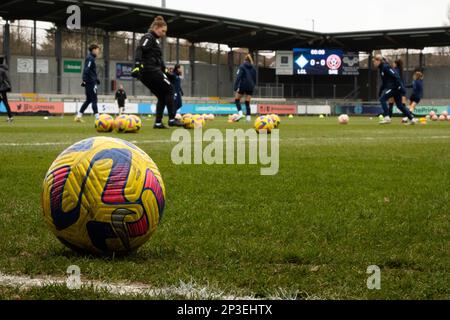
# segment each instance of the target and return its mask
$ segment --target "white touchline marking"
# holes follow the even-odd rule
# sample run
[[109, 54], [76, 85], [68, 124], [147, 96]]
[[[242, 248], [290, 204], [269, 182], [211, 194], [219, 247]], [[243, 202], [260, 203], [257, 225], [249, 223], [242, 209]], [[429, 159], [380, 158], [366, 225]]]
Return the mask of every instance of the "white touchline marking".
[[[171, 297], [183, 297], [189, 300], [197, 299], [202, 300], [214, 299], [219, 300], [262, 300], [252, 295], [245, 295], [241, 296], [229, 294], [226, 294], [222, 291], [208, 287], [202, 287], [192, 282], [187, 283], [180, 280], [179, 285], [175, 285], [162, 288], [156, 288], [149, 285], [142, 284], [120, 283], [107, 283], [99, 281], [82, 281], [82, 288], [91, 289], [95, 291], [103, 291], [114, 295], [125, 296], [131, 296], [135, 295], [158, 298]], [[67, 279], [47, 276], [43, 277], [36, 277], [11, 275], [7, 275], [0, 272], [0, 286], [4, 286], [24, 290], [32, 288], [42, 288], [53, 285], [63, 286], [67, 286]], [[297, 300], [301, 293], [304, 300], [323, 300], [324, 298], [316, 295], [312, 295], [303, 291], [293, 291], [280, 288], [276, 288], [273, 293], [268, 293], [267, 299], [272, 300]]]
[[[232, 300], [259, 300], [251, 296], [241, 296], [227, 295], [222, 292], [206, 287], [199, 287], [195, 284], [182, 282], [177, 286], [171, 286], [163, 288], [155, 288], [151, 286], [142, 284], [112, 283], [108, 283], [97, 281], [86, 281], [81, 284], [85, 288], [92, 289], [96, 291], [105, 291], [114, 295], [138, 295], [150, 297], [181, 296], [190, 299], [209, 299]], [[66, 279], [53, 277], [32, 278], [27, 276], [18, 276], [6, 275], [0, 272], [0, 285], [9, 287], [13, 287], [22, 289], [37, 288], [42, 288], [48, 286], [55, 285], [66, 286]]]
[[[316, 143], [322, 141], [338, 142], [341, 141], [352, 141], [356, 142], [361, 141], [385, 141], [389, 140], [398, 141], [420, 141], [439, 140], [450, 140], [450, 136], [434, 136], [426, 137], [428, 136], [418, 137], [404, 137], [380, 136], [372, 137], [368, 136], [366, 137], [313, 137], [291, 138], [280, 138], [280, 142], [305, 142]], [[25, 143], [0, 143], [0, 147], [7, 147], [48, 146], [69, 146], [79, 141], [73, 142], [47, 142]], [[131, 143], [139, 145], [146, 144], [165, 144], [163, 143], [176, 144], [169, 139], [166, 140], [156, 140], [130, 141]], [[250, 140], [246, 139], [245, 141], [255, 142], [255, 140]], [[217, 140], [217, 142], [226, 142], [223, 140]], [[235, 142], [244, 142], [244, 140], [238, 140]], [[193, 139], [193, 142], [200, 142], [198, 141]]]

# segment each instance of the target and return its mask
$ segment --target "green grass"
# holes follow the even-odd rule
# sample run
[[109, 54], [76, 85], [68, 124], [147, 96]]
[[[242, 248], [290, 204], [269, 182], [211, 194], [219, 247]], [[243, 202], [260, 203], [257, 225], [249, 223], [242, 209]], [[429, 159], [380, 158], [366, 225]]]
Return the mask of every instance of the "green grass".
[[[91, 123], [74, 124], [69, 117], [52, 119], [18, 117], [13, 126], [0, 122], [0, 272], [13, 275], [49, 276], [64, 277], [68, 265], [80, 265], [83, 279], [116, 282], [142, 283], [156, 287], [164, 287], [192, 281], [201, 286], [209, 286], [226, 292], [267, 298], [281, 292], [299, 298], [316, 297], [326, 299], [450, 299], [450, 123], [431, 123], [426, 126], [405, 127], [398, 122], [390, 126], [380, 127], [375, 119], [353, 118], [348, 126], [338, 126], [336, 119], [298, 118], [291, 120], [282, 118], [279, 174], [275, 176], [260, 176], [260, 165], [175, 166], [169, 158], [174, 144], [160, 141], [170, 139], [171, 131], [156, 131], [151, 128], [152, 122], [144, 121], [143, 132], [119, 137], [132, 141], [146, 141], [138, 145], [150, 155], [160, 168], [167, 190], [167, 207], [163, 221], [154, 237], [136, 253], [128, 257], [115, 259], [97, 258], [76, 255], [57, 241], [47, 228], [42, 217], [40, 201], [41, 184], [49, 166], [59, 153], [74, 142], [96, 135]], [[0, 298], [76, 298], [84, 295], [56, 287], [21, 291], [1, 286]], [[368, 291], [366, 270], [369, 265], [379, 265], [382, 273], [381, 291]], [[210, 128], [246, 128], [246, 123], [228, 125], [224, 117], [209, 124]], [[111, 298], [110, 294], [89, 292], [88, 298]], [[58, 143], [34, 147], [33, 143]]]

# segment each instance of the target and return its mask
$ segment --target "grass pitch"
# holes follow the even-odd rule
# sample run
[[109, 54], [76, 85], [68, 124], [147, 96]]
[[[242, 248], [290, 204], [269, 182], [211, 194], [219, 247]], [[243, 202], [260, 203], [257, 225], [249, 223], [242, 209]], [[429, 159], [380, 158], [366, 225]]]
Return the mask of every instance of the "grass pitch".
[[[45, 173], [56, 156], [68, 146], [82, 139], [98, 135], [93, 128], [93, 119], [84, 124], [74, 124], [71, 117], [59, 118], [18, 117], [13, 125], [0, 122], [0, 273], [11, 275], [48, 276], [63, 278], [69, 265], [79, 265], [83, 279], [110, 282], [142, 283], [156, 288], [179, 285], [180, 281], [238, 296], [335, 299], [450, 299], [450, 122], [430, 123], [425, 126], [404, 127], [396, 120], [394, 125], [382, 127], [367, 118], [352, 118], [349, 126], [338, 125], [336, 118], [325, 119], [309, 118], [282, 119], [280, 131], [280, 170], [277, 176], [260, 176], [260, 165], [203, 165], [177, 166], [171, 163], [170, 155], [175, 143], [170, 143], [171, 131], [158, 131], [151, 129], [153, 121], [144, 121], [143, 131], [136, 135], [109, 135], [135, 142], [152, 157], [159, 167], [167, 189], [167, 206], [163, 221], [154, 237], [136, 253], [124, 258], [108, 259], [77, 255], [62, 245], [48, 230], [42, 217], [40, 199], [41, 186]], [[56, 286], [25, 290], [0, 285], [0, 298], [79, 298], [83, 296], [95, 298], [116, 298], [107, 293], [86, 291], [81, 293]], [[378, 265], [381, 269], [381, 290], [369, 290], [366, 285], [369, 265]], [[225, 118], [217, 118], [207, 128], [248, 128], [246, 123], [228, 124]]]

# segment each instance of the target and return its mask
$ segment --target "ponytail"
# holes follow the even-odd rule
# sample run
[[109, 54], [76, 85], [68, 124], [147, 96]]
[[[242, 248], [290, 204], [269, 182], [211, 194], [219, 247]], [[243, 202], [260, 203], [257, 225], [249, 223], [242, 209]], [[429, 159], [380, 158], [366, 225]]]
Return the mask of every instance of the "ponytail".
[[247, 54], [245, 58], [245, 62], [246, 61], [252, 64], [253, 66], [254, 62], [252, 56], [249, 54]]
[[165, 27], [168, 25], [162, 16], [156, 16], [150, 27], [150, 31], [152, 31], [158, 28]]

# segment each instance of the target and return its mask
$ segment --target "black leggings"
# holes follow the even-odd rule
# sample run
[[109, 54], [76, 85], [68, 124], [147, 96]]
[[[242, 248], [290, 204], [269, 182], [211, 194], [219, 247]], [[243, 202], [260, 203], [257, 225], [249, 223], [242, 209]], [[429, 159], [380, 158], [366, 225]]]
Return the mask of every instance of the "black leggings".
[[1, 102], [2, 100], [4, 104], [9, 118], [12, 118], [12, 115], [10, 107], [8, 102], [7, 93], [5, 92], [1, 92], [0, 99]]
[[156, 123], [162, 123], [163, 115], [165, 107], [167, 106], [169, 116], [169, 120], [175, 119], [176, 111], [174, 105], [174, 92], [172, 84], [164, 73], [156, 71], [152, 72], [145, 71], [140, 81], [158, 98], [156, 109]]
[[85, 88], [86, 100], [81, 107], [80, 112], [83, 115], [89, 105], [92, 104], [92, 107], [94, 115], [98, 114], [98, 109], [97, 86], [94, 84], [87, 84]]

